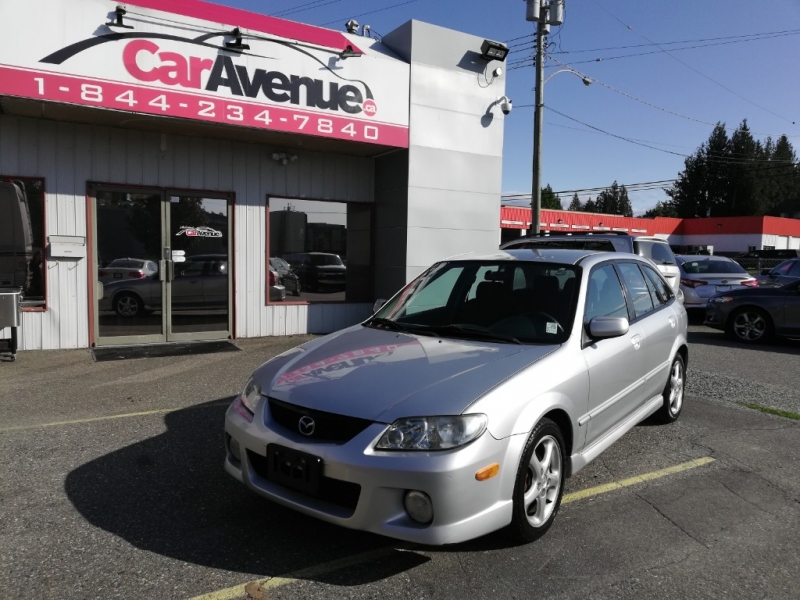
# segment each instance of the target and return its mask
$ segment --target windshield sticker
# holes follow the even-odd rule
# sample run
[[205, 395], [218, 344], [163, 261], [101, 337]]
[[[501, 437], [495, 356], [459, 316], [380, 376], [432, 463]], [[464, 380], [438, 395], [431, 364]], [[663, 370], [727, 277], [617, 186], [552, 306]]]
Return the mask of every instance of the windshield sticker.
[[179, 231], [176, 234], [176, 236], [185, 235], [188, 237], [207, 237], [222, 238], [222, 232], [206, 226], [200, 226], [196, 227], [188, 226], [181, 226]]
[[557, 334], [557, 329], [558, 327], [557, 323], [553, 322], [548, 322], [546, 325], [546, 333], [549, 334]]

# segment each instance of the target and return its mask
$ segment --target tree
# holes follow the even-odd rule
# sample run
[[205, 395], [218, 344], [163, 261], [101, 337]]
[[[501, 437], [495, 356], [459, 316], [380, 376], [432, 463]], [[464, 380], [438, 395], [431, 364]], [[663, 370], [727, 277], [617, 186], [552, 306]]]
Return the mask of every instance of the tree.
[[597, 212], [597, 209], [595, 201], [594, 201], [590, 198], [589, 198], [584, 205], [583, 210], [585, 212]]
[[665, 201], [666, 202], [658, 201], [655, 206], [655, 207], [645, 212], [643, 216], [645, 218], [654, 218], [659, 216], [664, 217], [676, 217], [677, 213], [672, 203]]
[[568, 208], [569, 211], [581, 211], [585, 209], [579, 198], [577, 192], [573, 196]]
[[596, 202], [596, 212], [612, 214], [618, 214], [629, 217], [634, 216], [625, 185], [619, 186], [615, 180], [611, 187], [604, 190], [598, 195]]
[[563, 210], [560, 198], [554, 193], [549, 183], [546, 187], [542, 188], [541, 203], [541, 208], [546, 209]]
[[717, 123], [708, 139], [684, 163], [684, 168], [667, 194], [672, 198], [669, 202], [677, 215], [684, 218], [718, 216], [764, 215], [781, 203], [800, 196], [800, 171], [794, 151], [787, 137], [783, 134], [775, 143], [769, 136], [763, 143], [754, 139], [745, 119], [729, 138], [724, 123]]

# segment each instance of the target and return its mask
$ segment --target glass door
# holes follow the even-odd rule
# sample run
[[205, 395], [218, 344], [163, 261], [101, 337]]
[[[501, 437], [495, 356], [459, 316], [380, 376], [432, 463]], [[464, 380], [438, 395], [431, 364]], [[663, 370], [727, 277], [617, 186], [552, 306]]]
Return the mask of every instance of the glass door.
[[230, 232], [228, 199], [187, 195], [170, 194], [168, 203], [169, 231], [168, 249], [170, 267], [168, 277], [169, 314], [168, 323], [168, 337], [173, 340], [224, 339], [230, 337], [231, 327], [230, 311], [231, 285], [229, 270]]
[[94, 189], [93, 215], [95, 314], [95, 344], [112, 345], [177, 341], [227, 339], [232, 331], [231, 313], [232, 283], [229, 273], [229, 260], [231, 231], [229, 199], [157, 191]]
[[155, 343], [165, 341], [166, 326], [163, 309], [165, 290], [162, 255], [163, 243], [164, 202], [162, 192], [107, 190], [96, 189], [94, 196], [93, 238], [94, 242], [95, 330], [97, 344]]

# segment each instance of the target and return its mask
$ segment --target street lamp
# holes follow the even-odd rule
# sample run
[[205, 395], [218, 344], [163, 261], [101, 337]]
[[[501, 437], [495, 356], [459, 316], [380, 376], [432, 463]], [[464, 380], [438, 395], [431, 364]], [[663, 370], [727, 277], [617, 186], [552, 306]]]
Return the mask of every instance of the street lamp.
[[543, 42], [545, 30], [544, 21], [539, 21], [537, 45], [536, 77], [534, 119], [533, 164], [533, 174], [531, 208], [531, 222], [530, 235], [538, 235], [540, 231], [541, 199], [541, 158], [543, 106], [543, 92], [544, 84], [557, 74], [567, 72], [579, 77], [586, 86], [591, 85], [592, 79], [570, 68], [561, 69], [551, 74], [545, 80], [543, 76], [544, 51]]

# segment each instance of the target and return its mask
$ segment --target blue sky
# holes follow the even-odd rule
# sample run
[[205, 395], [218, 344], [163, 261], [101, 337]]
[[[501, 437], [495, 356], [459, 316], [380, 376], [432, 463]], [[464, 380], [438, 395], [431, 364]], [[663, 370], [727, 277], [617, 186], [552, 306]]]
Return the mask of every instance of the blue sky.
[[[693, 153], [708, 137], [715, 122], [721, 121], [733, 129], [745, 118], [757, 138], [786, 134], [800, 152], [800, 0], [769, 0], [763, 3], [743, 0], [566, 0], [565, 23], [551, 31], [551, 56], [596, 80], [589, 88], [568, 73], [559, 74], [545, 85], [545, 105], [568, 117], [546, 110], [543, 132], [543, 185], [549, 183], [555, 191], [604, 187], [615, 181], [626, 184], [674, 179], [683, 168], [683, 156]], [[524, 0], [274, 0], [213, 0], [219, 3], [273, 15], [298, 10], [284, 18], [341, 30], [350, 16], [385, 34], [412, 18], [510, 43], [509, 65], [529, 56], [534, 24], [526, 21]], [[507, 70], [507, 93], [516, 107], [506, 119], [503, 174], [503, 193], [530, 193], [533, 109], [521, 106], [533, 103], [534, 67], [522, 66]], [[636, 215], [667, 197], [660, 189], [630, 193]], [[660, 149], [656, 150], [602, 134], [586, 125]], [[559, 68], [552, 60], [546, 75]], [[641, 54], [629, 58], [607, 59], [627, 54]], [[681, 44], [670, 44], [689, 40], [706, 40]], [[679, 51], [684, 46], [703, 46]]]

